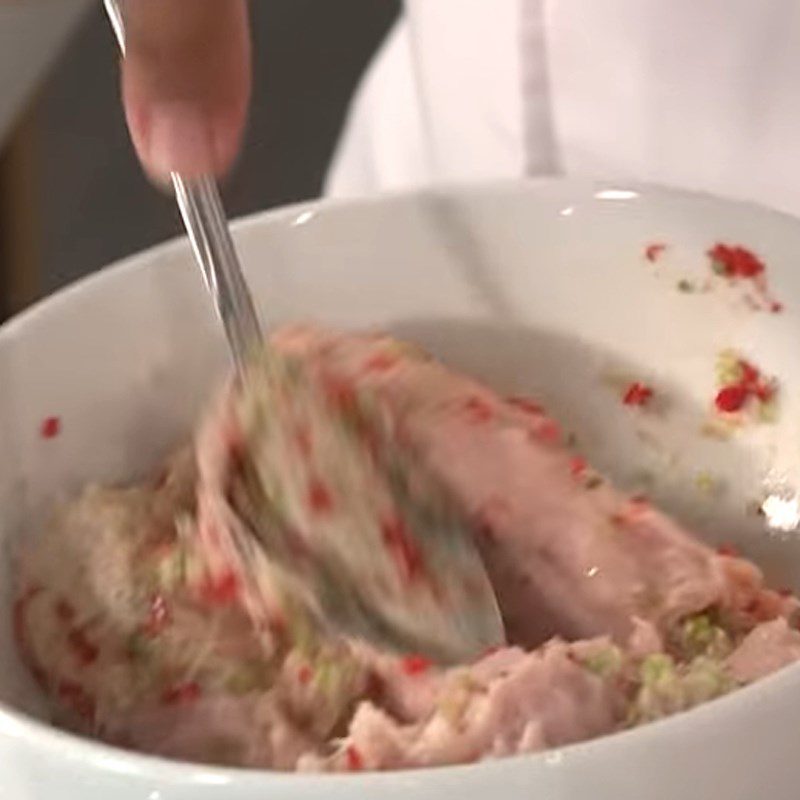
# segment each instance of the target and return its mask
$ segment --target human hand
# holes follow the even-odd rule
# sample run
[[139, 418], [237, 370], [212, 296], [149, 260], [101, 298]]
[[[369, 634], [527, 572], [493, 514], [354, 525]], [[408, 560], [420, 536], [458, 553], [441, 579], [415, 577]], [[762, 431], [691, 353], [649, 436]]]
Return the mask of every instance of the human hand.
[[127, 122], [136, 151], [146, 172], [158, 183], [167, 183], [171, 171], [180, 172], [190, 178], [207, 172], [218, 176], [229, 170], [239, 150], [251, 91], [250, 43], [246, 0], [125, 0], [123, 6], [126, 34], [126, 55], [122, 67], [122, 94]]

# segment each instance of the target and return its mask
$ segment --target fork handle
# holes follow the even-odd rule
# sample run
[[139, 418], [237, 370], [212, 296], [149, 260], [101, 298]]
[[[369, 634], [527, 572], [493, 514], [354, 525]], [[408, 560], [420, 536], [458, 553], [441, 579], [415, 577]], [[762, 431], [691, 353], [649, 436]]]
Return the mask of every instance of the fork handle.
[[171, 177], [180, 211], [198, 264], [201, 270], [216, 311], [222, 323], [237, 368], [242, 371], [254, 345], [261, 342], [261, 328], [254, 305], [237, 257], [215, 180], [207, 175], [189, 180], [173, 172]]

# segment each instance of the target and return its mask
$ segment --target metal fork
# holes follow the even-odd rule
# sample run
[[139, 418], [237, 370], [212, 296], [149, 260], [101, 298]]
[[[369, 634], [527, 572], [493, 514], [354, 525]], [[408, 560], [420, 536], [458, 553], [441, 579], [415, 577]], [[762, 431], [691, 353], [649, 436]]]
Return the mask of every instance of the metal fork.
[[[378, 644], [396, 649], [406, 648], [413, 629], [419, 640], [419, 649], [439, 658], [445, 653], [472, 656], [503, 641], [503, 624], [493, 591], [471, 536], [459, 526], [455, 530], [448, 517], [431, 523], [429, 529], [414, 532], [448, 555], [448, 571], [438, 579], [455, 588], [451, 622], [445, 614], [418, 614], [415, 621], [412, 609], [400, 609], [404, 627], [390, 614], [378, 626], [374, 609], [362, 609], [360, 602], [325, 602], [320, 611], [326, 623], [339, 630], [362, 635]], [[174, 172], [171, 177], [179, 207], [197, 260], [225, 331], [234, 361], [241, 376], [250, 362], [253, 348], [262, 343], [260, 326], [252, 299], [238, 261], [215, 180], [209, 175], [189, 180]], [[339, 597], [357, 596], [358, 576], [345, 574], [340, 582], [341, 564], [349, 563], [334, 548], [332, 555], [320, 549], [316, 573], [309, 571], [298, 558], [280, 559], [281, 554], [258, 530], [263, 521], [260, 517], [249, 520], [241, 519], [246, 536], [232, 532], [232, 543], [239, 551], [248, 580], [258, 592], [257, 574], [263, 553], [292, 580], [309, 589], [313, 598], [330, 600], [331, 586], [340, 588]], [[125, 50], [124, 22], [119, 0], [103, 0], [123, 54]], [[361, 448], [354, 448], [351, 457], [362, 470], [374, 470], [374, 463]], [[280, 383], [286, 379], [283, 372], [275, 369], [272, 358], [262, 359], [271, 380]], [[322, 424], [338, 429], [345, 423], [332, 413]], [[358, 536], [351, 536], [338, 544], [345, 550], [359, 545]], [[376, 548], [375, 565], [386, 549]], [[269, 347], [262, 344], [262, 354], [269, 355]], [[469, 592], [462, 591], [465, 586], [475, 587]], [[288, 470], [288, 481], [295, 471]]]

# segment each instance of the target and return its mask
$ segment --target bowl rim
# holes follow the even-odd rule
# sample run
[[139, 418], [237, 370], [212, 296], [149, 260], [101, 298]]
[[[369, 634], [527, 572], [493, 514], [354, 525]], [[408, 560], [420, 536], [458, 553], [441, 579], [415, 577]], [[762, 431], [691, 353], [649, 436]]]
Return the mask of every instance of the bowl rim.
[[[231, 229], [235, 237], [261, 225], [287, 223], [306, 213], [349, 211], [401, 202], [418, 202], [427, 198], [473, 198], [481, 196], [523, 194], [560, 188], [574, 191], [589, 199], [603, 199], [610, 202], [629, 203], [661, 196], [693, 202], [711, 202], [781, 220], [800, 227], [800, 216], [753, 201], [726, 197], [709, 192], [670, 186], [653, 182], [620, 179], [544, 176], [535, 176], [522, 179], [500, 179], [465, 182], [450, 181], [424, 188], [391, 190], [374, 196], [339, 197], [309, 199], [247, 214], [231, 220]], [[179, 233], [149, 247], [105, 264], [93, 272], [68, 282], [51, 293], [38, 299], [0, 324], [0, 342], [13, 335], [44, 309], [52, 308], [70, 300], [72, 296], [86, 290], [88, 284], [95, 286], [107, 281], [120, 280], [125, 274], [144, 268], [148, 262], [182, 252], [191, 252], [186, 234]], [[597, 195], [616, 191], [620, 196], [601, 198]]]
[[[311, 789], [331, 787], [332, 782], [364, 788], [368, 782], [378, 789], [383, 782], [443, 780], [459, 784], [494, 770], [526, 770], [534, 768], [558, 768], [565, 763], [603, 757], [607, 748], [625, 747], [633, 736], [641, 746], [664, 733], [671, 739], [684, 735], [688, 723], [700, 728], [714, 716], [736, 717], [748, 706], [779, 697], [792, 688], [800, 692], [800, 663], [787, 666], [747, 686], [688, 710], [630, 729], [625, 729], [561, 747], [530, 753], [469, 763], [377, 772], [335, 773], [291, 772], [256, 768], [226, 767], [167, 758], [129, 750], [68, 732], [0, 702], [0, 735], [35, 749], [44, 749], [50, 757], [68, 756], [100, 770], [170, 783], [212, 784], [258, 788], [266, 786], [296, 788], [301, 784]], [[311, 199], [242, 216], [231, 223], [235, 235], [262, 226], [289, 222], [306, 213], [349, 211], [437, 197], [464, 199], [562, 189], [589, 199], [604, 199], [629, 203], [658, 197], [711, 202], [790, 222], [800, 228], [800, 217], [751, 201], [726, 198], [710, 193], [638, 181], [584, 178], [538, 177], [521, 180], [513, 179], [440, 184], [434, 187], [396, 190], [376, 196]], [[39, 314], [71, 301], [75, 296], [107, 282], [124, 280], [127, 274], [152, 268], [154, 262], [190, 249], [186, 236], [178, 235], [104, 266], [94, 272], [71, 282], [39, 300], [0, 325], [0, 346], [21, 333]], [[611, 191], [621, 193], [618, 197], [598, 198], [598, 194]]]

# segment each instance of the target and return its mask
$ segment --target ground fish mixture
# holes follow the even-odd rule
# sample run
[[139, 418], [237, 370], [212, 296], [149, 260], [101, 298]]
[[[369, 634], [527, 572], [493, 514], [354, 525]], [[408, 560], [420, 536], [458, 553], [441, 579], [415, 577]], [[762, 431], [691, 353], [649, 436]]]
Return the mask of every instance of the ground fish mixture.
[[[55, 523], [23, 554], [14, 623], [21, 654], [52, 701], [57, 725], [139, 751], [209, 763], [293, 770], [359, 771], [458, 763], [540, 750], [602, 735], [688, 709], [800, 659], [800, 634], [794, 629], [797, 599], [765, 588], [759, 570], [745, 559], [710, 549], [642, 498], [624, 496], [563, 444], [557, 423], [529, 399], [505, 399], [410, 347], [385, 336], [340, 334], [309, 328], [292, 328], [275, 335], [274, 346], [322, 383], [346, 390], [349, 411], [375, 403], [387, 414], [423, 469], [439, 481], [469, 520], [502, 610], [509, 644], [480, 655], [470, 663], [441, 666], [416, 653], [384, 653], [354, 637], [323, 635], [265, 573], [258, 605], [243, 584], [230, 491], [241, 468], [241, 446], [251, 432], [241, 397], [229, 386], [210, 411], [192, 448], [178, 454], [148, 484], [121, 488], [91, 487], [61, 510]], [[303, 500], [309, 527], [335, 513], [343, 488], [336, 471], [320, 475]], [[396, 560], [399, 580], [414, 581], [414, 558], [398, 531], [389, 529], [384, 543]], [[302, 431], [295, 441], [300, 455], [314, 453], [313, 437]]]

